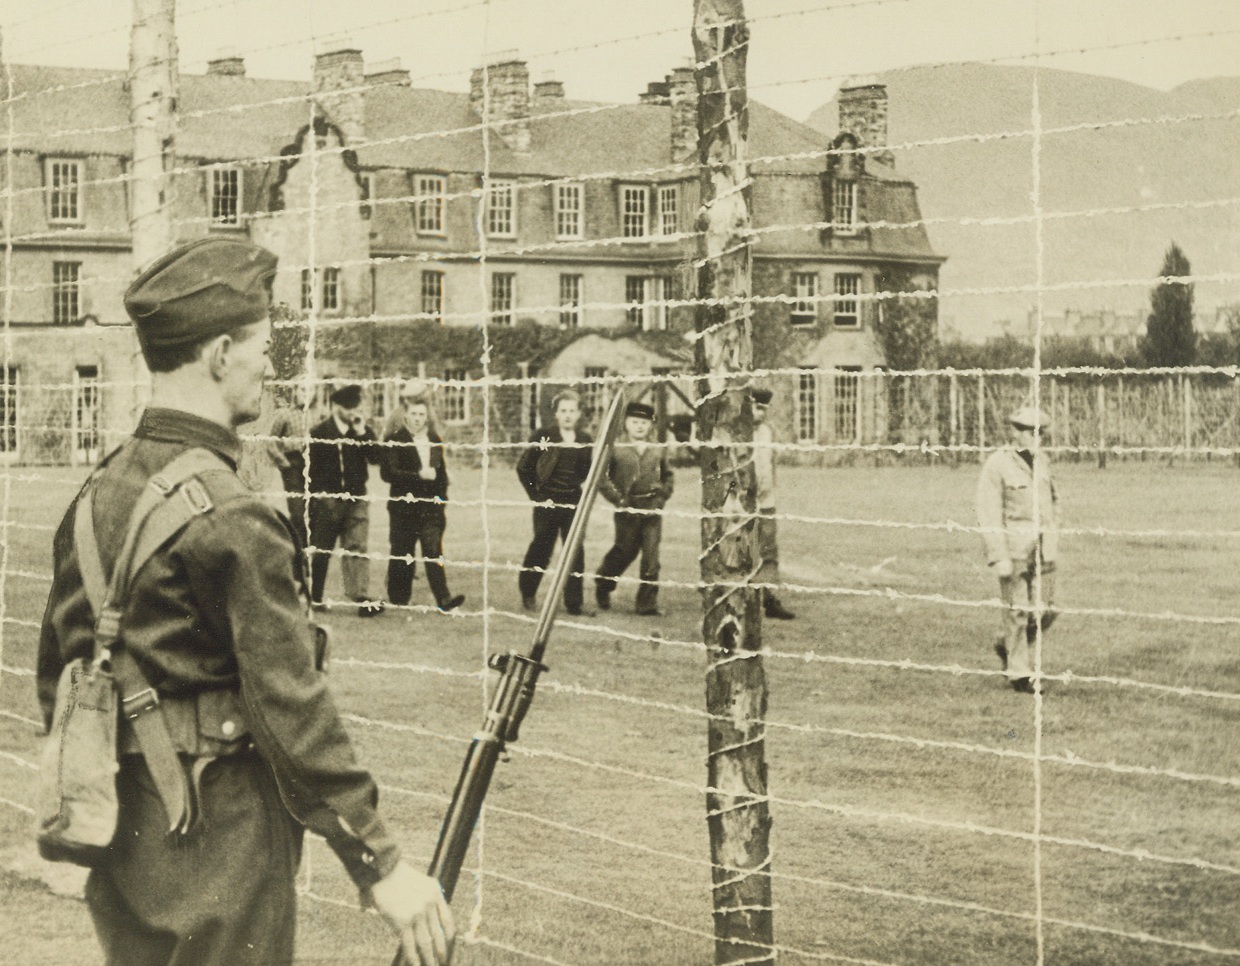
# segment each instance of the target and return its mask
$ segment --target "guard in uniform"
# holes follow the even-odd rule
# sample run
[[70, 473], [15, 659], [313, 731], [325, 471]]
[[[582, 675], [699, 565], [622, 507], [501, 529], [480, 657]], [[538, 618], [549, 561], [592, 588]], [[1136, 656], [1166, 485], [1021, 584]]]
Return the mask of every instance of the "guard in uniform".
[[1040, 630], [1045, 632], [1056, 617], [1052, 608], [1057, 557], [1059, 519], [1058, 492], [1052, 480], [1048, 459], [1037, 443], [1047, 423], [1047, 415], [1032, 407], [1022, 407], [1010, 416], [1014, 441], [990, 455], [981, 469], [976, 494], [977, 516], [985, 545], [988, 564], [998, 580], [1003, 605], [1002, 634], [994, 647], [1013, 688], [1022, 693], [1034, 693], [1030, 652]]
[[[155, 777], [124, 718], [120, 738], [118, 829], [107, 857], [90, 872], [85, 896], [108, 965], [276, 966], [294, 961], [295, 876], [305, 827], [325, 837], [362, 893], [399, 935], [410, 960], [423, 965], [448, 962], [454, 938], [453, 920], [436, 882], [406, 864], [377, 810], [377, 784], [357, 761], [315, 656], [315, 637], [299, 559], [287, 519], [241, 484], [234, 471], [242, 448], [235, 427], [258, 416], [264, 379], [271, 375], [269, 306], [276, 259], [270, 252], [243, 241], [212, 236], [175, 249], [142, 273], [124, 296], [152, 377], [152, 397], [134, 434], [101, 464], [92, 483], [94, 532], [105, 573], [117, 560], [130, 512], [153, 476], [190, 448], [206, 449], [219, 465], [196, 476], [208, 505], [138, 570], [123, 608], [120, 640], [160, 699], [145, 713], [162, 715], [192, 793], [197, 819], [184, 830], [171, 831]], [[37, 682], [45, 723], [51, 719], [59, 673], [65, 662], [93, 652], [93, 617], [74, 546], [74, 501], [54, 538], [54, 576], [39, 643]]]

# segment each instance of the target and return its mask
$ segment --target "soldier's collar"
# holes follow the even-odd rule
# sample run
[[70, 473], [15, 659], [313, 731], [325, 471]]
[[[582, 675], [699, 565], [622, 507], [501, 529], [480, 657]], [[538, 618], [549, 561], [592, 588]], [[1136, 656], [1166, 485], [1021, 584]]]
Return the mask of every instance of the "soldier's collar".
[[148, 407], [143, 413], [135, 434], [139, 438], [204, 447], [216, 452], [235, 469], [240, 459], [242, 447], [240, 439], [234, 430], [200, 416], [179, 410], [159, 407]]

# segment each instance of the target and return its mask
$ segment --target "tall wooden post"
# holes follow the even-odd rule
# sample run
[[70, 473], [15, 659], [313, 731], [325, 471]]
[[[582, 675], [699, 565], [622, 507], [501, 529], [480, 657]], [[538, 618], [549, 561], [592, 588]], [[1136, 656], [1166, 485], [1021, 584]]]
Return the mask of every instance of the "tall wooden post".
[[979, 371], [978, 375], [977, 420], [978, 426], [977, 441], [979, 462], [984, 462], [986, 458], [986, 393], [984, 372]]
[[747, 145], [748, 120], [746, 74], [748, 34], [742, 0], [695, 0], [693, 38], [696, 61], [698, 148], [702, 205], [697, 218], [698, 242], [696, 330], [697, 411], [701, 441], [703, 632], [708, 654], [706, 697], [709, 715], [707, 818], [711, 850], [716, 964], [773, 964], [770, 827], [765, 756], [766, 677], [761, 653], [761, 594], [749, 585], [757, 568], [755, 518], [756, 487], [752, 461], [752, 412], [747, 395], [752, 362], [752, 273]]
[[1105, 381], [1100, 381], [1096, 390], [1096, 402], [1098, 417], [1098, 451], [1097, 456], [1098, 468], [1105, 469], [1107, 464], [1107, 406]]
[[130, 119], [133, 131], [133, 148], [131, 228], [134, 272], [140, 271], [173, 245], [171, 169], [174, 163], [175, 116], [174, 110], [177, 94], [177, 51], [175, 33], [175, 0], [133, 0], [130, 53], [131, 106]]

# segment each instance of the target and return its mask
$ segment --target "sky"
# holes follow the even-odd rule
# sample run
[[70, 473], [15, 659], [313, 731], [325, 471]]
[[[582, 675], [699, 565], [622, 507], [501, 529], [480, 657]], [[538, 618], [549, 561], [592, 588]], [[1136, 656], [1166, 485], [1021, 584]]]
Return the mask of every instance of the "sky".
[[[976, 60], [1046, 66], [1116, 77], [1164, 90], [1199, 77], [1240, 74], [1240, 2], [1230, 0], [746, 0], [752, 38], [748, 68], [751, 96], [801, 121], [831, 98], [842, 80], [918, 64]], [[202, 73], [208, 60], [221, 55], [243, 56], [250, 76], [308, 81], [314, 52], [348, 43], [362, 50], [368, 69], [398, 57], [419, 87], [467, 91], [469, 69], [506, 52], [527, 60], [534, 81], [551, 77], [564, 82], [569, 98], [612, 102], [635, 100], [647, 83], [692, 60], [692, 0], [366, 0], [177, 0], [177, 29], [182, 72]], [[17, 63], [125, 69], [133, 0], [0, 0], [3, 57]]]

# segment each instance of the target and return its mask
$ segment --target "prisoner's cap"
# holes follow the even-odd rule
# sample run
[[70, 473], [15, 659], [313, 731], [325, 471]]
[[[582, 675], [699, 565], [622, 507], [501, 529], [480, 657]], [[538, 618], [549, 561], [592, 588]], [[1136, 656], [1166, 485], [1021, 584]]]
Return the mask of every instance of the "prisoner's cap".
[[1012, 413], [1009, 419], [1012, 425], [1019, 428], [1035, 430], [1045, 426], [1049, 420], [1048, 415], [1035, 407], [1027, 406], [1019, 409]]
[[638, 417], [646, 419], [653, 420], [655, 415], [653, 407], [648, 404], [637, 402], [627, 403], [625, 411], [625, 417]]
[[348, 384], [337, 389], [330, 395], [330, 402], [346, 409], [352, 409], [358, 407], [362, 400], [362, 390], [359, 384]]
[[773, 397], [773, 393], [770, 389], [753, 388], [751, 392], [752, 401], [757, 404], [766, 406], [771, 403]]
[[420, 399], [426, 395], [429, 387], [424, 379], [414, 377], [407, 380], [403, 383], [399, 394], [402, 399]]
[[278, 258], [266, 249], [238, 239], [210, 236], [178, 247], [151, 264], [129, 287], [124, 298], [125, 309], [135, 324], [142, 348], [187, 345], [228, 332], [235, 327], [260, 321], [270, 312], [272, 283]]

